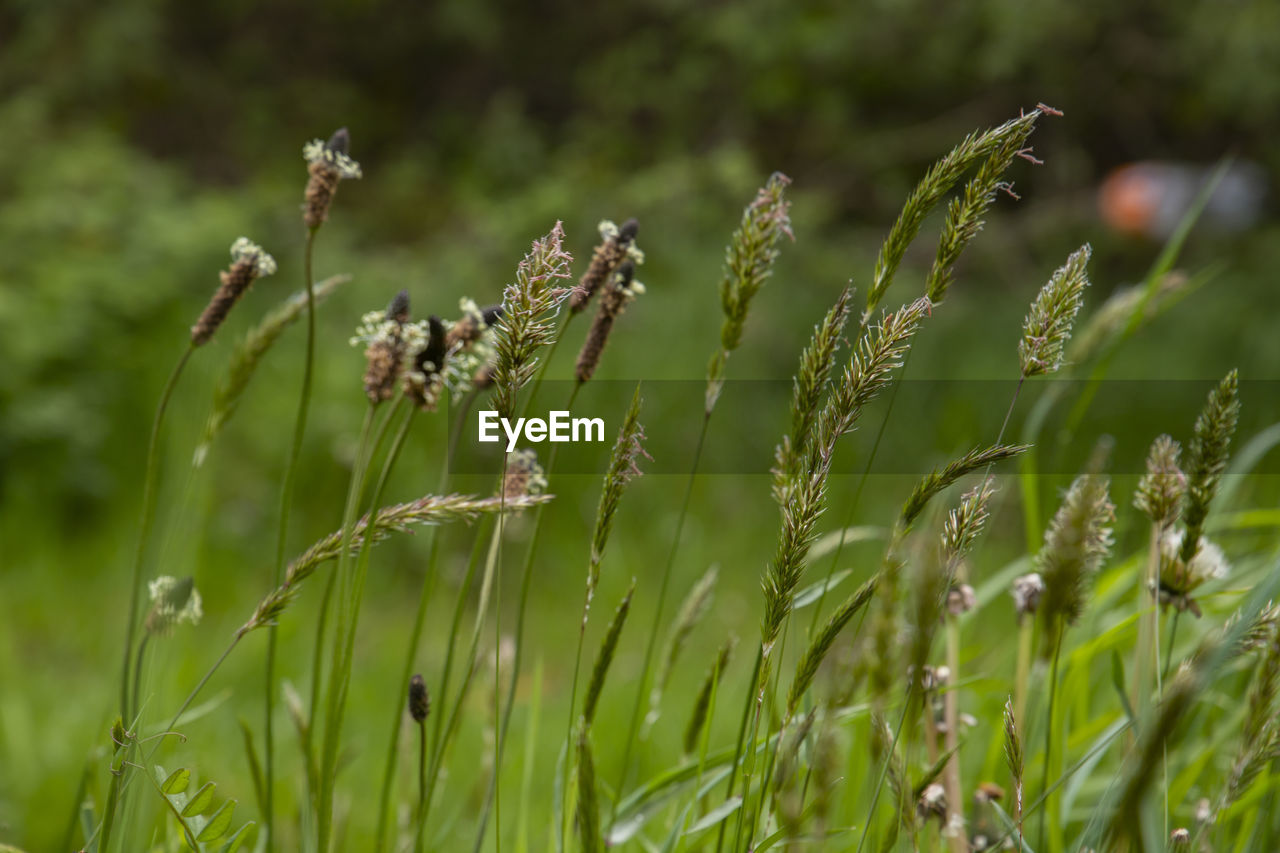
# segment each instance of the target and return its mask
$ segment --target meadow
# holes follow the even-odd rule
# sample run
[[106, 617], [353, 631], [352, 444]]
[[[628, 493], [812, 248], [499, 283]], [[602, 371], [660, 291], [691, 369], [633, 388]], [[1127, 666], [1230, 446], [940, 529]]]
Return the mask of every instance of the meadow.
[[[643, 186], [618, 187], [616, 202], [570, 207], [500, 253], [491, 239], [428, 253], [362, 253], [343, 203], [362, 189], [358, 128], [306, 143], [302, 162], [252, 203], [289, 214], [249, 212], [225, 197], [157, 197], [151, 216], [188, 216], [149, 248], [209, 282], [184, 323], [159, 294], [140, 294], [142, 322], [168, 324], [104, 354], [84, 345], [67, 361], [106, 381], [135, 370], [122, 405], [154, 412], [149, 431], [111, 439], [122, 455], [45, 472], [42, 487], [6, 496], [5, 591], [13, 616], [4, 636], [2, 840], [25, 850], [440, 849], [1271, 849], [1280, 834], [1273, 812], [1280, 652], [1276, 611], [1275, 408], [1265, 347], [1237, 365], [1212, 347], [1267, 321], [1223, 296], [1221, 264], [1183, 261], [1200, 213], [1194, 204], [1133, 285], [1099, 282], [1091, 247], [1021, 254], [1012, 286], [975, 288], [967, 250], [993, 241], [995, 263], [1018, 254], [1016, 177], [1054, 153], [1032, 137], [1037, 125], [1071, 120], [1039, 107], [964, 138], [921, 173], [867, 257], [808, 236], [805, 188], [729, 161], [721, 175], [687, 176], [717, 189], [690, 220]], [[607, 446], [477, 454], [473, 412], [482, 405], [508, 416], [557, 408], [602, 415]], [[28, 317], [28, 346], [103, 321], [110, 289], [66, 319]], [[60, 168], [28, 179], [73, 194], [87, 164], [121, 155], [91, 137]], [[64, 430], [109, 432], [113, 423], [81, 423], [65, 394], [20, 410]], [[271, 239], [236, 238], [229, 257], [207, 230], [258, 219]], [[75, 522], [96, 491], [119, 504]], [[120, 255], [141, 269], [145, 243]], [[43, 498], [65, 516], [34, 512]]]

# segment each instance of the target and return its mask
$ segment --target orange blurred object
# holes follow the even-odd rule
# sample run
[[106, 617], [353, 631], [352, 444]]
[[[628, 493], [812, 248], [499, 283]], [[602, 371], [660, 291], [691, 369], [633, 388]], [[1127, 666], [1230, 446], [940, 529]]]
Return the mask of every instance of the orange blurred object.
[[[1106, 177], [1099, 190], [1099, 211], [1104, 222], [1117, 231], [1166, 240], [1193, 205], [1198, 195], [1213, 175], [1215, 168], [1173, 162], [1141, 161], [1117, 168]], [[1201, 219], [1204, 224], [1224, 230], [1237, 231], [1247, 229], [1259, 220], [1266, 192], [1265, 175], [1260, 167], [1251, 163], [1235, 163], [1229, 166], [1206, 205]]]

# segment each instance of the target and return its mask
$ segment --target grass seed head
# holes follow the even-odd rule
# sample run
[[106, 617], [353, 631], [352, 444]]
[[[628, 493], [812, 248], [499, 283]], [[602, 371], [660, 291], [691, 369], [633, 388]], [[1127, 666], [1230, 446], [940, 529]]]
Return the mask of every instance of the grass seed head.
[[304, 192], [303, 219], [307, 227], [313, 231], [319, 228], [327, 219], [333, 197], [341, 180], [362, 178], [362, 171], [359, 163], [350, 157], [350, 136], [346, 128], [341, 128], [326, 141], [315, 139], [304, 145], [303, 156], [308, 166], [308, 181]]
[[275, 259], [258, 245], [244, 237], [240, 237], [231, 246], [232, 265], [220, 274], [220, 285], [191, 331], [192, 346], [201, 346], [208, 342], [225, 320], [230, 311], [257, 278], [274, 274], [277, 269]]
[[421, 674], [414, 674], [410, 681], [408, 693], [408, 709], [411, 717], [416, 723], [421, 724], [427, 719], [431, 708], [431, 703], [429, 691]]
[[1064, 346], [1071, 336], [1072, 327], [1083, 303], [1083, 291], [1089, 284], [1086, 267], [1091, 255], [1091, 247], [1087, 243], [1070, 256], [1064, 265], [1056, 271], [1034, 300], [1024, 322], [1023, 334], [1018, 348], [1022, 374], [1024, 378], [1055, 373], [1062, 367]]

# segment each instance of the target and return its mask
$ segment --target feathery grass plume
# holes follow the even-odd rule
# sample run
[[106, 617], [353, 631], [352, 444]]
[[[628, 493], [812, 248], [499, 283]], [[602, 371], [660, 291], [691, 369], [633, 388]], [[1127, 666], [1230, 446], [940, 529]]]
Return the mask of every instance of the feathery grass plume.
[[634, 578], [627, 592], [618, 607], [607, 629], [595, 661], [585, 698], [582, 716], [585, 726], [589, 728], [592, 723], [608, 670], [612, 662], [619, 638], [628, 615], [635, 587]]
[[988, 506], [991, 497], [995, 491], [989, 480], [984, 480], [981, 484], [963, 495], [958, 506], [950, 510], [944, 525], [941, 543], [945, 561], [952, 571], [961, 563], [981, 534], [989, 517]]
[[505, 288], [495, 342], [495, 361], [493, 373], [495, 407], [501, 416], [509, 417], [514, 413], [516, 396], [533, 375], [537, 362], [536, 353], [539, 348], [554, 342], [555, 326], [551, 320], [570, 293], [568, 288], [557, 286], [557, 282], [568, 278], [572, 255], [563, 248], [564, 231], [559, 221], [543, 238], [534, 241], [530, 250], [518, 265], [514, 282]]
[[1238, 387], [1238, 373], [1233, 368], [1210, 394], [1203, 409], [1195, 422], [1194, 435], [1189, 447], [1186, 469], [1187, 487], [1184, 499], [1182, 516], [1185, 532], [1180, 556], [1184, 563], [1190, 563], [1194, 557], [1202, 536], [1204, 523], [1211, 503], [1217, 492], [1221, 476], [1227, 464], [1231, 439], [1236, 428], [1239, 412]]
[[[214, 440], [234, 414], [243, 395], [260, 362], [286, 329], [300, 316], [307, 306], [307, 294], [299, 291], [270, 312], [236, 345], [225, 371], [215, 386], [212, 406], [193, 456], [193, 465], [198, 468], [204, 463]], [[340, 286], [352, 280], [350, 275], [336, 275], [315, 284], [314, 293], [317, 302], [324, 299]]]
[[548, 484], [544, 469], [538, 464], [536, 452], [530, 448], [522, 448], [508, 455], [502, 493], [509, 498], [516, 498], [525, 496], [542, 494]]
[[144, 628], [149, 636], [168, 636], [177, 625], [184, 624], [197, 625], [203, 616], [201, 596], [195, 587], [193, 578], [187, 577], [181, 579], [170, 576], [160, 576], [149, 583], [150, 608], [144, 620]]
[[276, 260], [262, 248], [245, 237], [240, 237], [229, 247], [233, 263], [227, 270], [220, 272], [220, 285], [191, 331], [192, 346], [201, 346], [208, 342], [224, 321], [235, 304], [258, 278], [274, 274], [277, 269]]
[[1126, 331], [1132, 317], [1145, 304], [1139, 324], [1157, 317], [1167, 306], [1183, 297], [1191, 282], [1183, 272], [1173, 271], [1162, 277], [1153, 295], [1148, 297], [1146, 285], [1136, 285], [1117, 289], [1103, 304], [1093, 311], [1080, 330], [1074, 334], [1067, 348], [1067, 360], [1075, 365], [1086, 362]]
[[812, 431], [835, 364], [835, 356], [841, 344], [843, 332], [850, 312], [852, 289], [847, 286], [814, 331], [809, 343], [801, 356], [799, 369], [793, 380], [793, 391], [791, 407], [791, 429], [775, 449], [774, 484], [773, 488], [775, 500], [781, 504], [786, 500], [787, 485], [796, 477], [799, 466], [807, 451]]
[[1141, 511], [1159, 528], [1166, 528], [1177, 520], [1187, 485], [1187, 478], [1179, 466], [1181, 446], [1168, 435], [1161, 435], [1152, 443], [1146, 462], [1146, 470], [1139, 483], [1134, 498], [1134, 506]]
[[872, 577], [834, 610], [822, 628], [814, 636], [798, 663], [787, 698], [786, 707], [786, 717], [792, 716], [838, 636], [854, 615], [866, 605], [876, 590], [877, 578]]
[[1022, 817], [1024, 805], [1024, 787], [1023, 783], [1025, 763], [1023, 749], [1015, 717], [1012, 697], [1006, 701], [1004, 709], [1004, 756], [1013, 782], [1013, 818], [1018, 827], [1019, 841], [1018, 849], [1021, 849]]
[[408, 708], [410, 715], [415, 722], [420, 723], [424, 722], [429, 715], [431, 707], [430, 693], [421, 674], [414, 674], [410, 681], [408, 693]]
[[1084, 289], [1089, 286], [1086, 267], [1091, 255], [1091, 247], [1086, 244], [1070, 255], [1067, 260], [1051, 277], [1032, 303], [1024, 322], [1023, 334], [1018, 347], [1022, 378], [1055, 373], [1062, 366], [1064, 346], [1071, 336], [1072, 327], [1082, 305]]
[[374, 315], [366, 315], [364, 324], [373, 333], [357, 335], [362, 340], [367, 340], [365, 355], [367, 365], [363, 380], [364, 390], [371, 403], [376, 404], [390, 400], [398, 386], [410, 343], [406, 331], [418, 328], [409, 326], [410, 312], [409, 296], [407, 290], [401, 290], [391, 301], [379, 320], [371, 320]]
[[595, 769], [588, 727], [583, 727], [580, 731], [577, 745], [578, 782], [577, 821], [582, 844], [583, 853], [598, 853], [601, 848], [601, 833]]
[[327, 142], [316, 138], [303, 146], [303, 157], [308, 165], [308, 181], [304, 191], [303, 220], [307, 227], [314, 232], [326, 221], [333, 197], [341, 180], [362, 178], [361, 166], [349, 156], [350, 138], [348, 130], [344, 127], [336, 131]]
[[764, 578], [765, 613], [762, 625], [763, 657], [768, 658], [792, 604], [796, 587], [801, 579], [817, 521], [824, 510], [826, 486], [837, 439], [852, 429], [863, 408], [888, 384], [892, 370], [898, 367], [922, 318], [929, 312], [929, 300], [922, 298], [885, 316], [880, 325], [867, 329], [818, 417], [814, 439], [794, 482], [787, 487], [787, 499], [781, 509], [782, 521], [777, 549]]
[[1280, 630], [1273, 628], [1266, 640], [1265, 649], [1246, 701], [1246, 712], [1242, 730], [1241, 743], [1214, 811], [1214, 818], [1234, 804], [1271, 762], [1280, 757], [1280, 724], [1276, 721], [1275, 701], [1280, 689]]
[[864, 312], [864, 322], [874, 312], [892, 281], [909, 245], [913, 242], [929, 213], [975, 163], [990, 157], [1002, 150], [1007, 142], [1017, 138], [1021, 147], [1041, 114], [1060, 115], [1057, 111], [1040, 104], [1036, 109], [988, 131], [972, 133], [943, 158], [935, 163], [912, 191], [883, 244], [876, 262]]
[[644, 285], [634, 278], [635, 266], [631, 260], [624, 260], [612, 275], [601, 296], [599, 307], [579, 354], [575, 367], [575, 377], [579, 383], [584, 383], [592, 377], [597, 367], [616, 319], [622, 314], [628, 304], [646, 291]]
[[[550, 501], [554, 497], [548, 494], [510, 498], [501, 496], [485, 498], [455, 494], [443, 496], [426, 496], [414, 501], [383, 507], [373, 516], [372, 543], [377, 543], [398, 532], [409, 532], [414, 525], [432, 525], [461, 521], [471, 521], [483, 514], [518, 511]], [[238, 637], [257, 629], [273, 624], [298, 594], [298, 587], [324, 563], [339, 556], [344, 538], [342, 531], [335, 531], [318, 541], [287, 565], [284, 582], [261, 601], [249, 621], [236, 632]], [[370, 524], [370, 516], [366, 514], [354, 526], [354, 531], [349, 538], [349, 555], [355, 555], [363, 543]]]
[[709, 713], [712, 694], [723, 675], [736, 645], [736, 640], [731, 637], [718, 650], [715, 662], [708, 671], [696, 696], [690, 717], [684, 732], [683, 746], [686, 754], [697, 753], [698, 743]]
[[679, 658], [686, 646], [693, 631], [710, 607], [718, 575], [718, 567], [712, 566], [693, 586], [681, 606], [672, 624], [666, 643], [661, 665], [650, 693], [650, 710], [645, 722], [648, 727], [656, 722], [662, 697]]
[[623, 261], [629, 259], [638, 264], [643, 262], [643, 254], [635, 244], [639, 228], [638, 220], [631, 218], [619, 226], [609, 220], [602, 221], [598, 227], [602, 242], [595, 247], [591, 260], [569, 301], [571, 313], [580, 313], [587, 305], [595, 293], [619, 267]]
[[1113, 540], [1111, 526], [1114, 520], [1114, 506], [1109, 499], [1109, 480], [1098, 475], [1086, 474], [1075, 478], [1045, 534], [1043, 546], [1036, 557], [1036, 569], [1044, 581], [1045, 641], [1043, 645], [1045, 657], [1051, 656], [1056, 647], [1061, 629], [1077, 621], [1083, 613], [1092, 579], [1109, 554]]
[[649, 458], [643, 447], [644, 430], [638, 419], [642, 401], [637, 387], [612, 450], [596, 515], [587, 575], [585, 600], [582, 623], [585, 628], [592, 599], [599, 579], [600, 567], [616, 513], [626, 486], [641, 473], [637, 463], [642, 456]]
[[945, 299], [947, 291], [954, 278], [954, 267], [967, 245], [982, 229], [985, 223], [982, 218], [993, 203], [997, 192], [1003, 190], [1016, 199], [1011, 183], [1001, 179], [1018, 156], [1029, 157], [1029, 149], [1025, 147], [1027, 140], [1034, 128], [1034, 121], [1024, 121], [1014, 125], [1000, 140], [965, 187], [962, 195], [950, 201], [933, 265], [926, 281], [925, 295], [936, 305]]
[[901, 510], [900, 519], [904, 527], [910, 527], [932, 498], [964, 476], [976, 470], [1014, 457], [1029, 449], [1031, 445], [994, 445], [988, 448], [972, 450], [940, 469], [936, 469], [919, 481]]
[[741, 222], [726, 250], [724, 274], [720, 286], [721, 305], [724, 316], [721, 333], [721, 346], [724, 353], [730, 353], [740, 345], [742, 333], [752, 300], [769, 278], [779, 252], [777, 242], [784, 235], [794, 240], [789, 215], [790, 202], [784, 196], [791, 179], [776, 171], [758, 191], [756, 197], [744, 210]]

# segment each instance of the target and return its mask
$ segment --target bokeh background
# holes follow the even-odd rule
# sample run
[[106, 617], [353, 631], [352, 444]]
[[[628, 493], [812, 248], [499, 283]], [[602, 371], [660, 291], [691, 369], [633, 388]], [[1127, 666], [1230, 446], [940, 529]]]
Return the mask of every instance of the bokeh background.
[[[420, 312], [452, 313], [460, 296], [495, 302], [530, 240], [563, 219], [572, 251], [585, 261], [601, 218], [639, 217], [648, 292], [621, 321], [599, 374], [603, 380], [699, 380], [717, 337], [719, 263], [742, 206], [773, 169], [792, 176], [794, 234], [730, 364], [735, 379], [786, 380], [810, 328], [847, 280], [863, 288], [881, 239], [922, 170], [968, 133], [1044, 102], [1064, 111], [1033, 136], [1041, 167], [1020, 161], [1012, 173], [1021, 201], [1001, 197], [911, 361], [913, 379], [1001, 380], [1015, 375], [1018, 326], [1030, 298], [1067, 253], [1087, 240], [1095, 247], [1088, 308], [1147, 274], [1168, 234], [1117, 229], [1099, 214], [1099, 189], [1113, 169], [1139, 160], [1175, 163], [1194, 187], [1224, 155], [1246, 170], [1246, 218], [1205, 216], [1182, 249], [1176, 268], [1206, 282], [1117, 352], [1111, 375], [1134, 379], [1214, 380], [1236, 365], [1260, 396], [1280, 377], [1280, 335], [1275, 334], [1280, 233], [1272, 184], [1280, 166], [1280, 5], [1264, 0], [1129, 2], [781, 2], [364, 2], [332, 0], [198, 3], [0, 1], [0, 725], [0, 840], [55, 850], [87, 769], [90, 791], [101, 788], [146, 437], [156, 396], [237, 235], [247, 234], [276, 254], [281, 272], [261, 282], [187, 376], [173, 407], [154, 573], [193, 574], [205, 600], [206, 621], [168, 642], [151, 669], [156, 708], [173, 707], [268, 585], [278, 484], [292, 422], [302, 338], [291, 332], [273, 351], [204, 470], [191, 476], [188, 461], [215, 380], [237, 335], [300, 284], [302, 143], [347, 125], [365, 179], [344, 183], [318, 246], [317, 273], [351, 272], [355, 279], [322, 307], [317, 395], [304, 453], [291, 551], [336, 527], [359, 417], [361, 357], [346, 344], [359, 316], [406, 287]], [[724, 584], [685, 681], [692, 686], [725, 631], [750, 638], [759, 615], [757, 583], [777, 523], [765, 476], [713, 476], [699, 480], [677, 570], [678, 591], [716, 562]], [[562, 478], [539, 562], [531, 659], [544, 666], [550, 710], [565, 688], [574, 622], [562, 592], [580, 584], [598, 480], [585, 474]], [[382, 547], [369, 590], [354, 717], [371, 723], [353, 736], [356, 755], [380, 755], [389, 680], [398, 669], [426, 552], [420, 540]], [[615, 601], [632, 575], [641, 579], [634, 624], [647, 625], [685, 480], [666, 473], [636, 482], [620, 516], [599, 601]], [[226, 706], [194, 725], [186, 752], [252, 811], [235, 716], [256, 720], [261, 648], [250, 642], [207, 692]], [[423, 428], [392, 485], [399, 498], [423, 494], [437, 481], [445, 433], [443, 416]], [[432, 673], [469, 536], [451, 529], [421, 666]], [[315, 601], [305, 599], [282, 628], [287, 678], [302, 685]], [[621, 652], [605, 713], [626, 714], [643, 628]], [[931, 260], [933, 219], [887, 301], [911, 298]], [[785, 410], [762, 408], [750, 428], [768, 445], [784, 430]], [[934, 448], [932, 425], [906, 416], [891, 432]], [[1013, 508], [991, 556], [1022, 547], [1021, 519]], [[711, 443], [731, 449], [741, 419], [723, 418]], [[898, 495], [910, 480], [874, 477], [870, 494]], [[867, 499], [854, 520], [883, 524], [886, 505]], [[465, 813], [472, 782], [458, 779], [447, 808]], [[663, 428], [686, 416], [691, 441], [699, 412], [661, 411]], [[576, 342], [559, 351], [551, 374], [567, 377]], [[479, 724], [459, 749], [483, 750]], [[1165, 428], [1185, 437], [1192, 413]], [[286, 731], [279, 752], [293, 762], [295, 747]], [[851, 488], [833, 496], [842, 519]], [[1105, 428], [1124, 438], [1123, 419]]]

